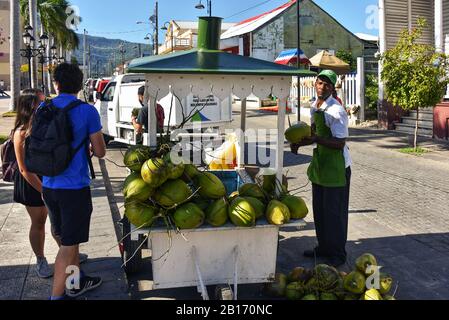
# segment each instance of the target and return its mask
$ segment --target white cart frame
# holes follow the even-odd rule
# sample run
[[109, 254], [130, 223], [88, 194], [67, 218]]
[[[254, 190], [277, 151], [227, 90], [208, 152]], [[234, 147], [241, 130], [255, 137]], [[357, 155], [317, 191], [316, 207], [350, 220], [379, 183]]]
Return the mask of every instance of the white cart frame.
[[[166, 228], [158, 228], [151, 230], [149, 238], [149, 246], [152, 250], [153, 288], [157, 289], [196, 286], [204, 299], [209, 299], [206, 288], [207, 285], [234, 284], [233, 298], [238, 299], [237, 284], [262, 283], [272, 281], [275, 275], [279, 232], [279, 227], [260, 221], [254, 228], [240, 228], [229, 224], [218, 229], [206, 226], [193, 230], [184, 230], [181, 234], [171, 233], [172, 246], [167, 254], [169, 239]], [[240, 129], [238, 155], [239, 172], [244, 175], [244, 160], [246, 121], [246, 98], [251, 94], [263, 99], [271, 93], [279, 98], [278, 106], [286, 106], [291, 87], [292, 76], [281, 76], [190, 74], [146, 74], [145, 104], [149, 107], [149, 124], [150, 132], [144, 136], [144, 143], [151, 147], [157, 147], [156, 118], [154, 102], [172, 92], [184, 103], [190, 92], [202, 98], [212, 94], [223, 102], [235, 95], [242, 99]], [[278, 181], [282, 181], [283, 173], [285, 120], [286, 108], [279, 107], [277, 126], [278, 135], [277, 139], [275, 167]], [[149, 230], [136, 230], [133, 226], [131, 239], [135, 241], [139, 239], [139, 234], [148, 234]], [[303, 219], [285, 226], [305, 227]]]

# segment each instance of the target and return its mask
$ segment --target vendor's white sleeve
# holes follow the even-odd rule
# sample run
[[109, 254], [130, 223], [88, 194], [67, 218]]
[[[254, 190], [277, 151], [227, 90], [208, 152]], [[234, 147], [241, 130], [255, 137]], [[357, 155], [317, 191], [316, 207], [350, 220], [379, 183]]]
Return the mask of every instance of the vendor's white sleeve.
[[341, 139], [349, 138], [349, 129], [348, 131], [349, 120], [346, 112], [343, 107], [334, 105], [328, 111], [329, 116], [327, 120], [332, 133], [333, 137]]

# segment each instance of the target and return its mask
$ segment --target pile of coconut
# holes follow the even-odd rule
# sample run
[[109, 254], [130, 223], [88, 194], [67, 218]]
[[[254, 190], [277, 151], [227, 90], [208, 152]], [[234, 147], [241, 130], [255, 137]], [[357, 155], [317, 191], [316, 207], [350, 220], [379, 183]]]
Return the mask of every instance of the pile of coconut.
[[393, 278], [389, 275], [380, 271], [378, 267], [376, 258], [371, 253], [366, 253], [356, 259], [354, 270], [348, 274], [344, 272], [340, 272], [332, 266], [321, 264], [310, 270], [300, 267], [293, 269], [288, 276], [281, 273], [276, 274], [275, 281], [266, 285], [264, 289], [267, 294], [274, 297], [284, 297], [290, 300], [395, 300], [394, 293], [390, 294], [393, 284]]
[[276, 179], [276, 172], [260, 176], [255, 183], [244, 184], [240, 186], [238, 190], [227, 190], [222, 181], [211, 171], [203, 171], [174, 154], [169, 152], [156, 155], [146, 146], [136, 146], [128, 149], [124, 157], [124, 165], [132, 171], [124, 183], [123, 192], [125, 199], [125, 215], [132, 224], [138, 228], [151, 227], [157, 219], [163, 220], [167, 226], [174, 226], [179, 229], [195, 229], [206, 223], [214, 227], [220, 227], [230, 222], [239, 227], [253, 227], [259, 219], [266, 219], [270, 224], [282, 225], [296, 219], [304, 219], [308, 213], [308, 209], [303, 199], [289, 194], [287, 186], [279, 183]]

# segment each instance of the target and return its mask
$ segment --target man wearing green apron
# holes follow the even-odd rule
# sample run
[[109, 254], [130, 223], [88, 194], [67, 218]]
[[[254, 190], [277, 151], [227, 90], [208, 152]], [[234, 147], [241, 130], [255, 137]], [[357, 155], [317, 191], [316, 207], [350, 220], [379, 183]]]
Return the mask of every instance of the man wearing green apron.
[[337, 81], [337, 75], [332, 70], [324, 70], [318, 76], [315, 84], [318, 100], [311, 106], [312, 137], [291, 146], [293, 153], [297, 154], [299, 147], [314, 144], [318, 145], [313, 152], [313, 157], [307, 172], [309, 179], [312, 183], [314, 220], [318, 244], [316, 248], [304, 252], [305, 257], [322, 257], [326, 259], [328, 264], [338, 267], [346, 262], [346, 252], [345, 248], [347, 239], [349, 198], [351, 171], [351, 160], [346, 142], [348, 135], [348, 117], [346, 111], [332, 95]]

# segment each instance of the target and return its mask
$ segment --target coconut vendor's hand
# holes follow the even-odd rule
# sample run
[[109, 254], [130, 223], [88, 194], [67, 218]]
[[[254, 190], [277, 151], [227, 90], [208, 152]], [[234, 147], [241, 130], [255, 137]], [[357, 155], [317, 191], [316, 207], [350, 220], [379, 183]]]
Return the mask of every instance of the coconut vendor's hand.
[[295, 145], [299, 147], [312, 145], [312, 144], [316, 143], [316, 136], [312, 135], [314, 136], [308, 137], [303, 138], [300, 142], [296, 143]]

